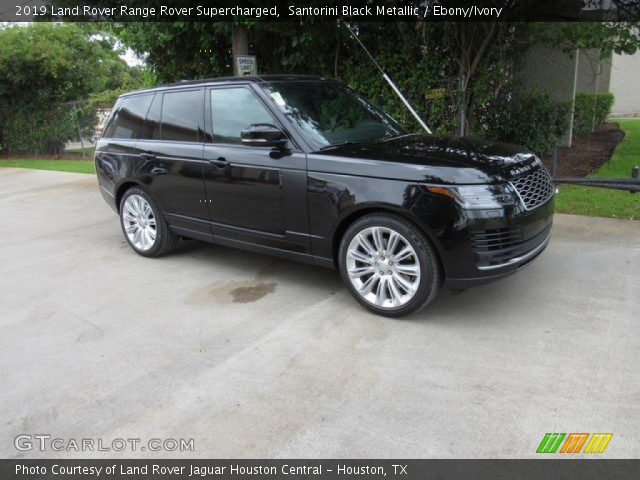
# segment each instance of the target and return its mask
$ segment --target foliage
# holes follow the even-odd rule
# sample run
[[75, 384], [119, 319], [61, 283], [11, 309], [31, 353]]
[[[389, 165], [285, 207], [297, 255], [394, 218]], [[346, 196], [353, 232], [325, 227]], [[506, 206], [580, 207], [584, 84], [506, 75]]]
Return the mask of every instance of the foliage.
[[509, 101], [493, 107], [487, 114], [485, 118], [487, 129], [485, 138], [519, 144], [531, 149], [539, 155], [548, 155], [552, 149], [565, 134], [569, 123], [570, 107], [569, 103], [558, 103], [551, 100], [547, 94], [537, 93], [531, 93], [524, 95], [517, 96]]
[[[557, 212], [596, 216], [624, 218], [640, 220], [640, 194], [630, 194], [629, 192], [571, 185], [562, 185], [556, 199], [556, 208]], [[605, 178], [616, 177], [624, 177], [629, 178], [633, 167], [640, 164], [640, 119], [622, 119], [617, 121], [625, 133], [625, 137], [616, 149], [612, 158], [598, 169], [592, 176]]]
[[596, 126], [605, 122], [611, 111], [614, 101], [614, 95], [608, 92], [602, 93], [590, 93], [584, 92], [576, 94], [574, 108], [573, 133], [577, 135], [595, 131]]
[[[416, 23], [359, 22], [352, 25], [361, 39], [384, 69], [396, 82], [405, 95], [436, 133], [453, 134], [458, 132], [461, 110], [465, 112], [465, 130], [471, 135], [494, 139], [498, 133], [509, 135], [498, 139], [516, 141], [542, 151], [557, 137], [555, 124], [546, 129], [553, 136], [542, 141], [543, 128], [527, 133], [521, 125], [496, 125], [508, 122], [508, 117], [500, 117], [501, 112], [516, 115], [526, 96], [521, 95], [516, 61], [531, 43], [544, 43], [559, 46], [569, 52], [578, 47], [600, 45], [602, 55], [614, 51], [632, 52], [638, 45], [636, 24], [614, 24], [584, 23], [549, 25], [504, 22]], [[113, 82], [90, 88], [86, 115], [96, 108], [109, 108], [119, 93], [157, 83], [232, 75], [231, 35], [234, 28], [241, 26], [248, 31], [249, 53], [258, 56], [259, 72], [265, 74], [289, 73], [336, 77], [367, 97], [410, 130], [418, 130], [418, 125], [399, 99], [392, 93], [380, 74], [344, 28], [307, 17], [293, 23], [273, 23], [238, 20], [236, 24], [220, 22], [135, 22], [116, 24], [78, 24], [78, 29], [94, 39], [94, 44], [106, 43], [105, 51], [114, 52], [113, 35], [145, 59], [152, 73], [127, 80], [128, 70], [122, 70]], [[424, 95], [436, 88], [445, 90], [442, 98], [428, 99]], [[560, 116], [558, 107], [554, 109], [547, 100], [543, 106], [550, 109], [553, 118]], [[83, 77], [94, 77], [79, 67]], [[74, 100], [88, 96], [72, 95]]]
[[32, 101], [27, 101], [14, 104], [3, 116], [4, 124], [2, 130], [2, 136], [4, 141], [3, 150], [15, 152], [52, 153], [61, 153], [65, 141], [77, 135], [76, 126], [74, 120], [72, 106], [60, 103], [50, 104], [44, 109], [40, 103]]
[[184, 79], [193, 79], [229, 75], [232, 69], [231, 58], [231, 25], [226, 23], [192, 22], [131, 22], [112, 27], [114, 32], [122, 42], [144, 57], [153, 70], [158, 82], [169, 82]]
[[[465, 109], [465, 131], [474, 136], [495, 138], [498, 132], [507, 136], [497, 139], [516, 141], [543, 152], [558, 138], [558, 126], [554, 123], [545, 128], [542, 124], [533, 132], [528, 132], [523, 125], [504, 125], [510, 117], [499, 117], [507, 108], [509, 114], [517, 116], [528, 100], [519, 92], [517, 59], [531, 43], [555, 43], [566, 50], [600, 44], [604, 53], [614, 51], [631, 52], [639, 42], [634, 24], [601, 25], [596, 23], [559, 25], [498, 22], [494, 23], [463, 22], [403, 23], [361, 22], [353, 25], [361, 39], [429, 125], [438, 133], [453, 134], [459, 130], [460, 109]], [[410, 130], [419, 129], [415, 121], [398, 98], [390, 93], [389, 87], [371, 62], [344, 29], [307, 18], [295, 23], [242, 23], [248, 31], [250, 53], [258, 57], [260, 74], [295, 73], [337, 77], [372, 101]], [[139, 54], [147, 55], [147, 60], [160, 81], [175, 81], [185, 78], [199, 78], [232, 75], [230, 34], [234, 25], [210, 23], [153, 23], [123, 24], [117, 28], [117, 35]], [[553, 121], [563, 117], [566, 106], [553, 106], [547, 98], [538, 109], [546, 109]], [[445, 88], [444, 97], [428, 101], [424, 95], [434, 88]]]
[[551, 48], [559, 48], [568, 53], [572, 54], [576, 49], [595, 48], [599, 49], [601, 58], [608, 58], [612, 53], [625, 54], [634, 54], [639, 47], [638, 30], [640, 26], [639, 22], [569, 22], [556, 24], [540, 23], [532, 24], [532, 41], [545, 45]]
[[462, 109], [465, 114], [464, 131], [480, 137], [486, 129], [483, 118], [495, 106], [499, 106], [508, 101], [517, 89], [516, 81], [517, 73], [516, 60], [529, 45], [525, 40], [529, 34], [528, 24], [477, 22], [463, 23], [442, 23], [435, 26], [434, 36], [445, 56], [449, 61], [448, 75], [453, 81], [449, 88], [456, 94], [450, 99], [454, 107], [453, 118], [455, 123], [459, 124], [459, 113]]
[[121, 84], [118, 88], [100, 91], [90, 94], [86, 105], [84, 109], [88, 114], [92, 114], [99, 109], [111, 109], [119, 96], [124, 93], [152, 86], [156, 83], [155, 77], [148, 69], [139, 67], [132, 67], [122, 79]]
[[[281, 24], [265, 23], [247, 24], [250, 52], [258, 57], [260, 74], [286, 73], [328, 76], [338, 78], [367, 97], [405, 126], [416, 129], [416, 124], [398, 98], [390, 94], [389, 87], [364, 53], [354, 42], [344, 28], [307, 19], [302, 22]], [[231, 25], [210, 23], [148, 23], [140, 24], [126, 23], [117, 28], [119, 38], [138, 53], [147, 55], [147, 60], [160, 81], [171, 82], [186, 78], [192, 79], [232, 75], [231, 52]], [[402, 88], [404, 93], [419, 109], [428, 122], [435, 124], [445, 123], [452, 115], [448, 100], [426, 101], [424, 95], [429, 89], [449, 85], [443, 78], [447, 63], [446, 53], [438, 47], [437, 37], [430, 35], [425, 25], [409, 23], [368, 23], [357, 26], [360, 36], [386, 70]], [[430, 49], [434, 54], [424, 55]]]
[[0, 29], [0, 149], [21, 152], [60, 153], [65, 142], [78, 136], [75, 118], [76, 114], [86, 133], [92, 130], [95, 120], [94, 109], [85, 101], [92, 93], [121, 88], [126, 81], [132, 81], [141, 73], [132, 72], [114, 48], [114, 39], [106, 36], [97, 36], [80, 24], [36, 23]]

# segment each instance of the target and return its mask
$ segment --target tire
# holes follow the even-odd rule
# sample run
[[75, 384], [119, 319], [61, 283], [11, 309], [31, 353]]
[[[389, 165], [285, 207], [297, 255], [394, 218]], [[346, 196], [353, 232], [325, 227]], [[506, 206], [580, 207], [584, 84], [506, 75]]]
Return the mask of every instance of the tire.
[[121, 200], [119, 209], [120, 223], [125, 239], [136, 253], [146, 257], [158, 257], [172, 250], [179, 241], [179, 237], [170, 230], [169, 226], [156, 203], [145, 191], [137, 187], [132, 187], [125, 192]]
[[[378, 314], [390, 317], [401, 317], [417, 311], [429, 304], [437, 295], [441, 285], [442, 276], [436, 252], [427, 238], [414, 224], [398, 215], [380, 212], [367, 215], [355, 221], [346, 231], [341, 240], [338, 259], [341, 277], [356, 300], [366, 308]], [[391, 247], [391, 254], [386, 250]]]

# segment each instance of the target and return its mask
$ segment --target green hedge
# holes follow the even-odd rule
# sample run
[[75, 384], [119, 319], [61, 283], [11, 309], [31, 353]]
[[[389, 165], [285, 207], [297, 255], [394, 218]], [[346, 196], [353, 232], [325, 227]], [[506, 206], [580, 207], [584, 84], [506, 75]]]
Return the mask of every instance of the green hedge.
[[573, 129], [573, 133], [577, 135], [592, 132], [594, 131], [596, 126], [605, 122], [611, 111], [614, 101], [614, 94], [607, 92], [605, 93], [578, 93], [575, 98]]
[[561, 103], [555, 102], [545, 93], [531, 93], [527, 95], [515, 97], [499, 105], [493, 105], [488, 111], [484, 120], [486, 131], [483, 136], [488, 139], [518, 144], [527, 147], [539, 155], [549, 155], [554, 147], [566, 133], [569, 126], [570, 106], [568, 102]]
[[90, 137], [97, 122], [95, 109], [87, 105], [82, 106], [65, 103], [50, 103], [26, 102], [21, 104], [15, 104], [2, 108], [3, 114], [0, 118], [0, 130], [2, 130], [2, 137], [0, 143], [0, 152], [5, 150], [9, 152], [29, 154], [33, 155], [44, 154], [58, 155], [62, 154], [66, 142], [73, 140], [79, 140], [76, 119], [76, 115], [82, 132], [85, 137]]

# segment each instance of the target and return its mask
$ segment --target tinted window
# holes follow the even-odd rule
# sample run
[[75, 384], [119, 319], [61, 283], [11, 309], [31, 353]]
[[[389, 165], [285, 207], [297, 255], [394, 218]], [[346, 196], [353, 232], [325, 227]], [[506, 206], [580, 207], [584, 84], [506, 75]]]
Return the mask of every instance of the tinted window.
[[154, 98], [144, 123], [140, 136], [141, 139], [160, 139], [160, 124], [162, 101], [163, 96], [162, 93], [157, 93]]
[[331, 81], [297, 81], [295, 82], [276, 82], [261, 85], [275, 106], [279, 109], [297, 126], [310, 144], [316, 149], [344, 142], [361, 142], [394, 137], [404, 133], [395, 121], [371, 104], [340, 83]]
[[213, 141], [220, 143], [241, 143], [240, 132], [251, 124], [267, 123], [273, 125], [274, 119], [253, 92], [246, 88], [226, 88], [211, 90], [211, 102], [213, 133]]
[[109, 123], [105, 128], [103, 137], [108, 138], [116, 138], [133, 139], [137, 138], [142, 126], [145, 117], [153, 98], [153, 94], [146, 94], [144, 95], [138, 95], [121, 98], [117, 103], [115, 107], [115, 111]]
[[202, 90], [188, 90], [190, 91], [169, 92], [165, 93], [162, 103], [161, 138], [164, 140], [185, 141], [196, 142], [199, 140], [199, 129], [201, 131], [203, 99], [203, 95]]

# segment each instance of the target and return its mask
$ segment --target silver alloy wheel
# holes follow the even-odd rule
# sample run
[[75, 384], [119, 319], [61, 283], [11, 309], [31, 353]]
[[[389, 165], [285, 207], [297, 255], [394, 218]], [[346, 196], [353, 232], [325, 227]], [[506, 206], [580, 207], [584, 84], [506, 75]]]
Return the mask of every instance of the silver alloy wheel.
[[122, 220], [125, 232], [129, 240], [135, 248], [141, 251], [147, 251], [153, 247], [155, 243], [157, 234], [156, 220], [150, 205], [141, 195], [129, 195], [125, 201], [123, 207]]
[[385, 227], [368, 227], [356, 234], [351, 241], [347, 249], [346, 262], [347, 271], [351, 282], [355, 289], [363, 299], [372, 304], [382, 308], [396, 308], [404, 305], [412, 299], [418, 290], [421, 276], [420, 262], [414, 249], [406, 239], [395, 230]]

